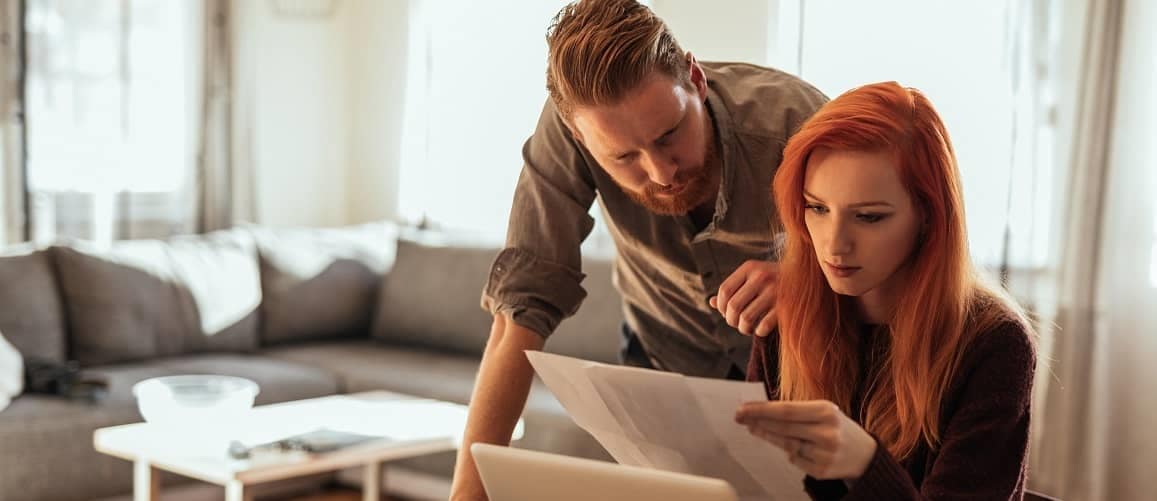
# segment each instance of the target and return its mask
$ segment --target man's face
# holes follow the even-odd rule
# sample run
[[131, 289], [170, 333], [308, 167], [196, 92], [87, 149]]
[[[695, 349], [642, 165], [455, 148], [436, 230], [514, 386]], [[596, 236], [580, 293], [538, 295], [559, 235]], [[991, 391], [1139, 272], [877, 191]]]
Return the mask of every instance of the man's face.
[[720, 171], [715, 153], [712, 127], [705, 108], [706, 88], [702, 73], [695, 67], [692, 76], [693, 88], [688, 88], [672, 78], [657, 72], [646, 79], [617, 104], [601, 106], [577, 107], [571, 116], [576, 135], [616, 183], [636, 202], [653, 212], [666, 215], [682, 215], [711, 200], [718, 191]]

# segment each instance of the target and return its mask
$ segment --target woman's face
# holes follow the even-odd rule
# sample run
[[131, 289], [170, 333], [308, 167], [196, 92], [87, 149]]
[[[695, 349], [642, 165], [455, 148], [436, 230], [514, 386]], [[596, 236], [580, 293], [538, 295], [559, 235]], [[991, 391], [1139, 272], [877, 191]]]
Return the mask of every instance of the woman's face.
[[903, 268], [916, 245], [922, 219], [898, 176], [894, 154], [882, 152], [839, 151], [821, 148], [811, 154], [808, 161], [804, 184], [805, 222], [814, 246], [817, 258], [832, 289], [839, 294], [860, 297], [889, 307], [903, 281]]

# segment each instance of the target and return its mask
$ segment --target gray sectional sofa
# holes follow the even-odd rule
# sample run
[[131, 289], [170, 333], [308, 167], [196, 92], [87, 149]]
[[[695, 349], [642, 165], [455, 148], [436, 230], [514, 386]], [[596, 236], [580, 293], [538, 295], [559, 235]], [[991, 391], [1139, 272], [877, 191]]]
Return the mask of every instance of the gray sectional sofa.
[[[466, 245], [436, 234], [406, 230], [382, 223], [330, 229], [248, 227], [163, 241], [125, 241], [101, 248], [80, 241], [44, 249], [10, 248], [0, 258], [0, 331], [25, 357], [78, 362], [85, 371], [108, 379], [109, 395], [95, 405], [41, 394], [22, 394], [0, 413], [0, 501], [97, 499], [131, 492], [131, 467], [127, 462], [94, 452], [91, 433], [99, 427], [141, 421], [130, 388], [140, 380], [160, 375], [211, 373], [248, 377], [261, 385], [258, 405], [376, 388], [467, 404], [491, 320], [479, 307], [479, 296], [497, 248]], [[564, 322], [546, 350], [610, 363], [616, 359], [622, 305], [611, 284], [610, 262], [593, 260], [585, 263], [587, 299], [576, 317]], [[523, 447], [594, 458], [609, 458], [600, 446], [574, 424], [543, 384], [536, 382], [526, 408]], [[452, 452], [405, 461], [407, 469], [448, 477], [453, 469]]]

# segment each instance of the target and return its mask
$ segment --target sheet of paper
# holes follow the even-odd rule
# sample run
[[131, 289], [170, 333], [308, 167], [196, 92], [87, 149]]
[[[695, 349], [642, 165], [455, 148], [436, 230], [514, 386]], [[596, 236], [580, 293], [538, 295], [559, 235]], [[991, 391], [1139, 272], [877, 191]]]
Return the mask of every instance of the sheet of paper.
[[622, 427], [612, 415], [588, 377], [584, 376], [584, 369], [591, 366], [604, 365], [599, 363], [537, 351], [526, 351], [528, 358], [536, 372], [579, 426], [593, 435], [608, 452], [620, 463], [653, 467], [653, 465], [635, 442], [626, 436]]
[[720, 478], [729, 481], [743, 499], [808, 500], [802, 484], [804, 473], [789, 462], [781, 450], [751, 435], [732, 419], [741, 402], [766, 399], [762, 384], [688, 377], [673, 373], [597, 363], [548, 353], [528, 351], [527, 355], [539, 375], [579, 425], [594, 436], [619, 463]]
[[745, 427], [734, 422], [734, 414], [742, 402], [763, 401], [767, 399], [762, 383], [743, 383], [740, 387], [733, 381], [688, 377], [686, 380], [710, 427], [736, 463], [748, 473], [752, 479], [760, 485], [764, 492], [775, 493], [774, 499], [795, 500], [810, 499], [802, 489], [803, 471], [791, 464], [785, 452], [769, 443], [752, 436]]

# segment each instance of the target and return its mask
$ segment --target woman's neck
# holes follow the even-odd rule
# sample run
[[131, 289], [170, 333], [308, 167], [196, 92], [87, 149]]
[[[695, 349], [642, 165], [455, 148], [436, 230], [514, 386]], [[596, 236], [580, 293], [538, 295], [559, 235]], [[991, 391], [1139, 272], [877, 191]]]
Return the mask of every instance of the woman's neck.
[[883, 283], [875, 288], [864, 293], [856, 298], [856, 304], [862, 319], [869, 324], [880, 325], [889, 323], [893, 315], [896, 302], [899, 297], [899, 290], [907, 281], [906, 268], [897, 271]]
[[877, 325], [887, 323], [891, 313], [891, 304], [874, 290], [856, 298], [856, 303], [861, 317], [866, 324]]

